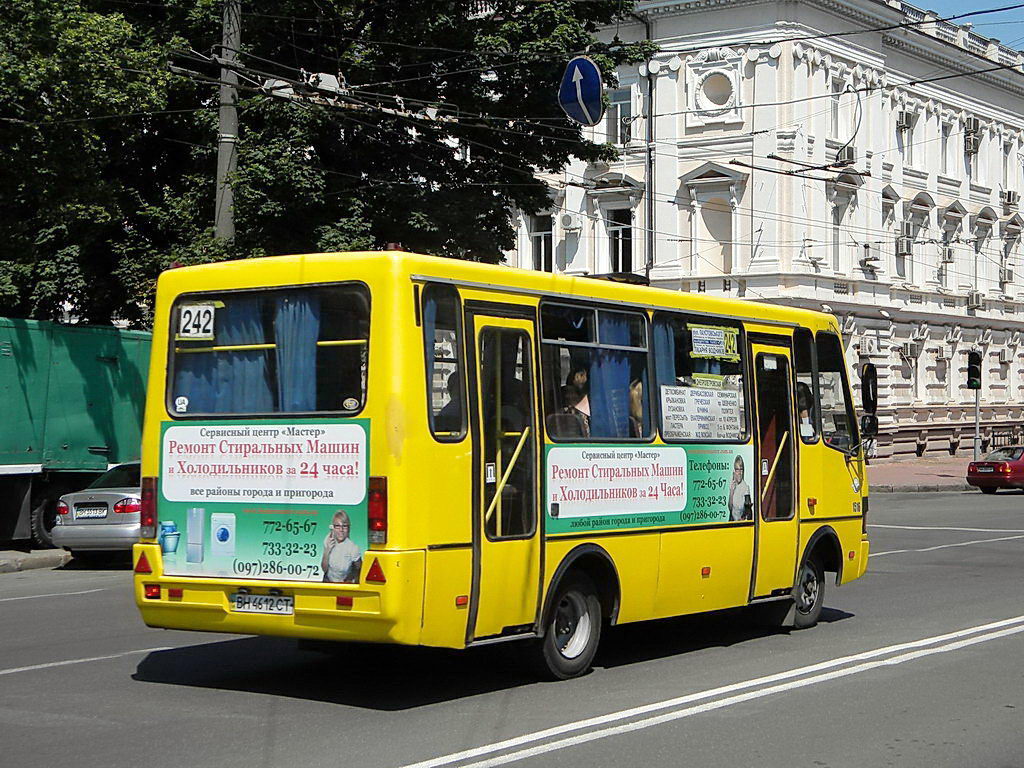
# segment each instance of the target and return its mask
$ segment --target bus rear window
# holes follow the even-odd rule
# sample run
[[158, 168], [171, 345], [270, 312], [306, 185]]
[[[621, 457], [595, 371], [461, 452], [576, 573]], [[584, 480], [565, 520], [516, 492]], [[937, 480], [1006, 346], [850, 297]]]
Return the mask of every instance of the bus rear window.
[[369, 293], [363, 285], [347, 284], [184, 295], [175, 302], [170, 321], [172, 351], [167, 406], [172, 415], [310, 413], [325, 412], [356, 413], [362, 409], [366, 395], [369, 318]]

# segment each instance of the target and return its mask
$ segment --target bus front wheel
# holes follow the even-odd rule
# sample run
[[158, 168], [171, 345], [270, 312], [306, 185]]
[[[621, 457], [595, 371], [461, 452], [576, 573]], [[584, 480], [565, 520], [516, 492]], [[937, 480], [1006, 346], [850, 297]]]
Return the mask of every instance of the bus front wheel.
[[810, 628], [817, 624], [822, 610], [825, 590], [824, 572], [821, 564], [815, 555], [810, 555], [804, 562], [800, 569], [797, 583], [794, 593], [795, 602], [794, 627], [798, 629]]
[[599, 643], [601, 630], [601, 608], [596, 589], [591, 579], [582, 573], [568, 575], [561, 583], [549, 609], [545, 634], [540, 643], [540, 659], [542, 663], [542, 672], [554, 679], [564, 680], [581, 675], [589, 671]]

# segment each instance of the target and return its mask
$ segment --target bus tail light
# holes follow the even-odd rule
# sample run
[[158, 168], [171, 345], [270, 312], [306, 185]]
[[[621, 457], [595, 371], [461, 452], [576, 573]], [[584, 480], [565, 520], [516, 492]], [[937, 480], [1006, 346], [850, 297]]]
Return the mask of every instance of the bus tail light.
[[141, 526], [140, 534], [142, 539], [154, 539], [156, 535], [156, 491], [157, 479], [153, 477], [143, 477], [141, 484], [140, 522]]
[[369, 542], [373, 544], [385, 544], [387, 540], [387, 530], [388, 526], [387, 515], [387, 477], [369, 477], [368, 514]]
[[161, 595], [161, 588], [159, 584], [146, 584], [144, 587], [144, 597], [147, 599], [160, 599]]

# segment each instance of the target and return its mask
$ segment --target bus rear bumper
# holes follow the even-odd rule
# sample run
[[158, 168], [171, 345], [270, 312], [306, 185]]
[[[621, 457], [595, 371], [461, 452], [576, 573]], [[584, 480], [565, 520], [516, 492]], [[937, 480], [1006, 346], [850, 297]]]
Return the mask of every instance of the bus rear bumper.
[[[135, 574], [134, 583], [135, 600], [144, 621], [150, 627], [227, 633], [268, 635], [319, 640], [415, 644], [419, 643], [423, 598], [424, 551], [387, 552], [374, 550], [367, 556], [378, 560], [387, 580], [386, 584], [332, 584], [309, 582], [163, 576], [159, 545], [136, 544], [133, 563], [143, 551], [154, 572], [150, 574]], [[293, 614], [244, 613], [232, 610], [231, 595], [243, 588], [256, 595], [267, 594], [272, 590], [294, 599]], [[145, 587], [159, 586], [159, 597], [146, 598]], [[351, 604], [339, 604], [338, 596], [351, 599]]]

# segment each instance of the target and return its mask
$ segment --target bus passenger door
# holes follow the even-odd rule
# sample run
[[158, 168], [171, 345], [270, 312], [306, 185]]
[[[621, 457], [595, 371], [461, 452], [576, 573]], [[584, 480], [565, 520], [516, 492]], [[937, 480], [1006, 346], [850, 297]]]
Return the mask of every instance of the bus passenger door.
[[798, 544], [799, 522], [795, 513], [797, 497], [795, 435], [793, 425], [790, 351], [788, 347], [752, 344], [756, 406], [757, 457], [754, 475], [758, 478], [757, 506], [756, 567], [752, 597], [763, 597], [794, 585]]
[[538, 515], [538, 434], [535, 381], [534, 321], [472, 314], [474, 338], [474, 413], [473, 436], [475, 462], [474, 503], [474, 579], [467, 640], [471, 640], [532, 631], [537, 618], [540, 584], [540, 542]]

